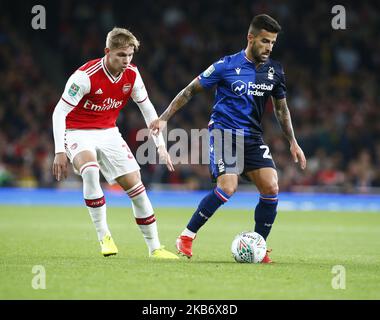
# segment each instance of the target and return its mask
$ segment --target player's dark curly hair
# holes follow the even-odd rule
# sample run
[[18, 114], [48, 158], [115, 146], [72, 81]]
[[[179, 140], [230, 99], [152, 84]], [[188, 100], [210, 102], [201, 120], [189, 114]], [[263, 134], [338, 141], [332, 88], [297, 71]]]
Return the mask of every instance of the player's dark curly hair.
[[261, 15], [256, 15], [252, 20], [249, 27], [249, 33], [256, 34], [261, 30], [263, 29], [269, 32], [275, 33], [279, 33], [281, 31], [281, 27], [277, 21], [273, 18], [266, 14], [259, 14]]

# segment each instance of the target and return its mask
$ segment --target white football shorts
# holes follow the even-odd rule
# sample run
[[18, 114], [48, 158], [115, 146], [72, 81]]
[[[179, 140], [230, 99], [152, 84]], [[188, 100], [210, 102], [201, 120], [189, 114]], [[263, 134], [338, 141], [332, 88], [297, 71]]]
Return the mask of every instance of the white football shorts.
[[[80, 130], [67, 130], [65, 134], [65, 143], [66, 153], [72, 164], [76, 155], [84, 150], [92, 152], [95, 156], [99, 165], [102, 174], [109, 184], [114, 184], [116, 183], [115, 179], [128, 173], [140, 170], [140, 167], [125, 141], [122, 137], [117, 127], [106, 129]], [[74, 172], [79, 175], [79, 173], [74, 167]]]

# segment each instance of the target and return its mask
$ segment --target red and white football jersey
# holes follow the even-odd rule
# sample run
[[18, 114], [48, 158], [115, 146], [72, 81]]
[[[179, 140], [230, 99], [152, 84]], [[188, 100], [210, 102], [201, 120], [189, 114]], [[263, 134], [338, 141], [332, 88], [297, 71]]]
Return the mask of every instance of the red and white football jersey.
[[122, 107], [125, 106], [130, 96], [137, 103], [143, 102], [148, 96], [147, 92], [140, 74], [136, 66], [132, 64], [128, 65], [127, 69], [116, 78], [110, 73], [105, 64], [105, 57], [87, 62], [72, 74], [67, 83], [61, 99], [74, 108], [66, 117], [66, 129], [103, 129], [115, 127], [117, 118]]

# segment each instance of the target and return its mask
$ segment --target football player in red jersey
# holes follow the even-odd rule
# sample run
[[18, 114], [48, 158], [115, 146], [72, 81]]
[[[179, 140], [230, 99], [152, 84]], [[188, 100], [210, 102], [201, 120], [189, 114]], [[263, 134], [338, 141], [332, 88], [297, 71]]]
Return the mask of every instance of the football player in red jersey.
[[[147, 125], [157, 118], [157, 114], [149, 98], [140, 74], [136, 66], [131, 63], [134, 53], [139, 49], [139, 42], [129, 30], [121, 28], [115, 28], [107, 34], [105, 53], [104, 57], [87, 62], [72, 74], [67, 82], [64, 92], [53, 113], [53, 128], [55, 147], [55, 156], [53, 166], [53, 173], [58, 181], [67, 177], [67, 157], [72, 162], [75, 173], [81, 175], [83, 182], [83, 193], [85, 202], [92, 220], [95, 225], [103, 256], [116, 255], [118, 250], [113, 240], [106, 221], [106, 203], [99, 179], [100, 170], [108, 183], [112, 184], [116, 182], [123, 188], [131, 200], [134, 216], [149, 249], [149, 256], [154, 258], [171, 259], [178, 259], [176, 255], [164, 249], [159, 240], [156, 220], [153, 209], [142, 182], [138, 164], [125, 141], [122, 137], [116, 125], [116, 121], [119, 113], [130, 97], [136, 102], [144, 117]], [[167, 152], [164, 140], [162, 136], [153, 137], [160, 159], [165, 161], [169, 170], [174, 170], [170, 157]]]

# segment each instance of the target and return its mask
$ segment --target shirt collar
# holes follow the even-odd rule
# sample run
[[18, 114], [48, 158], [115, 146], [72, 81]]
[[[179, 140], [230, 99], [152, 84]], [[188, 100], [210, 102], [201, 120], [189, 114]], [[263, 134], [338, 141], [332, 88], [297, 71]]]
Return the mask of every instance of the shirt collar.
[[246, 56], [245, 49], [242, 49], [240, 53], [243, 61], [251, 65], [255, 68], [255, 70], [259, 69], [266, 65], [270, 62], [270, 58], [268, 58], [266, 62], [263, 63], [257, 67], [256, 67], [255, 63]]
[[102, 69], [103, 67], [104, 72], [109, 79], [112, 83], [117, 83], [121, 78], [123, 73], [122, 71], [118, 77], [114, 77], [110, 71], [108, 69], [106, 65], [105, 58], [104, 56], [101, 61]]

